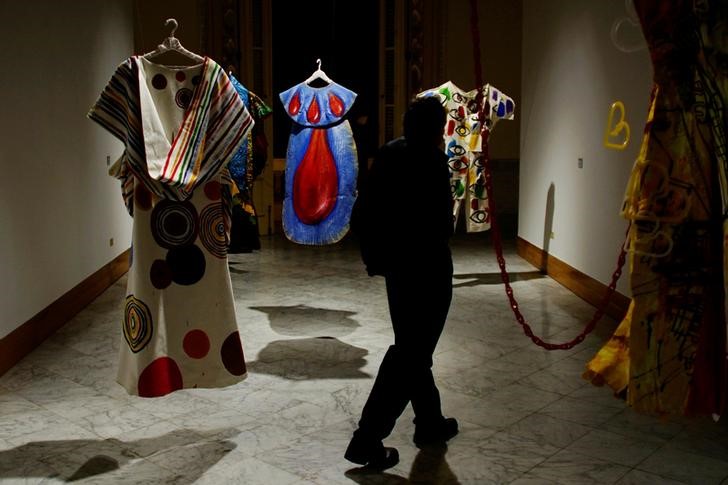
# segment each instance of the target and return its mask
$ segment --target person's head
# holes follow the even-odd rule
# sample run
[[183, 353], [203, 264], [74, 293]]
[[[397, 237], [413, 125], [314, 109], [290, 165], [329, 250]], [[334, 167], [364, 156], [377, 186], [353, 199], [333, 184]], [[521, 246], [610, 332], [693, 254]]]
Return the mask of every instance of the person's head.
[[418, 98], [412, 101], [409, 108], [404, 116], [403, 125], [405, 138], [410, 144], [438, 146], [442, 139], [446, 118], [446, 112], [437, 97], [431, 96], [432, 97]]

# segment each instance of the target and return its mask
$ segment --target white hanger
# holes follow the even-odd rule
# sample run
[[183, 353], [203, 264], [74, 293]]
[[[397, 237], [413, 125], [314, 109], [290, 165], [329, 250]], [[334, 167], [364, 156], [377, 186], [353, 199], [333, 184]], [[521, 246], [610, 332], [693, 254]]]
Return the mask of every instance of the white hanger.
[[178, 27], [178, 23], [176, 19], [170, 18], [165, 21], [165, 27], [173, 26], [169, 36], [164, 40], [162, 44], [159, 44], [155, 50], [143, 55], [144, 58], [149, 59], [170, 51], [179, 53], [191, 59], [196, 62], [203, 62], [204, 58], [184, 48], [177, 38], [174, 35]]
[[324, 81], [330, 84], [334, 82], [325, 74], [325, 73], [321, 68], [321, 59], [316, 59], [317, 66], [317, 70], [308, 78], [303, 83], [308, 84], [317, 79]]

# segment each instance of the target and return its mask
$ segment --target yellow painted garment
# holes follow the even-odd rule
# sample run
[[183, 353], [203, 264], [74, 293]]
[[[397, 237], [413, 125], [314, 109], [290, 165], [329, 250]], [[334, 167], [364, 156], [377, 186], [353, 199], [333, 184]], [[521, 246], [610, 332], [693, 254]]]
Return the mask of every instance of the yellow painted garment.
[[728, 10], [719, 2], [636, 0], [635, 4], [650, 51], [654, 69], [654, 87], [640, 152], [627, 187], [622, 215], [633, 223], [629, 236], [631, 286], [633, 301], [629, 312], [613, 336], [588, 364], [584, 377], [595, 383], [607, 383], [619, 394], [626, 390], [627, 403], [640, 412], [663, 414], [722, 414], [725, 409], [726, 377], [725, 251], [726, 233], [723, 221], [728, 205], [728, 158], [726, 154], [726, 105], [728, 86], [725, 63], [728, 53], [724, 44], [724, 27], [728, 22]]

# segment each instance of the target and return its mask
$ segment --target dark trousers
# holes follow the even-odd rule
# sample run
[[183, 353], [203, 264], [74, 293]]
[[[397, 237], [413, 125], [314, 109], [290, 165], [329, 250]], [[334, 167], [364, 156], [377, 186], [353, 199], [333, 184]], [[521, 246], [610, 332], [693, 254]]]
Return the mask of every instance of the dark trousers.
[[418, 425], [442, 421], [440, 396], [432, 374], [432, 356], [444, 326], [452, 297], [452, 264], [448, 257], [448, 263], [433, 271], [432, 266], [426, 270], [394, 272], [385, 277], [389, 308], [396, 342], [387, 351], [381, 364], [374, 385], [364, 408], [355, 436], [366, 440], [379, 441], [388, 436], [394, 428], [397, 419], [411, 401]]

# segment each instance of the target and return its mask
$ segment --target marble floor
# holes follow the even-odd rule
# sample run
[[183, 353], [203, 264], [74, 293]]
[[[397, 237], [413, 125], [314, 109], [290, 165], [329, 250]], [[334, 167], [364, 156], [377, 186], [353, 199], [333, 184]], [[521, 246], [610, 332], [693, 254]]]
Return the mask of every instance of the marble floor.
[[[455, 268], [453, 301], [449, 319], [436, 353], [435, 370], [445, 413], [460, 420], [461, 432], [446, 448], [418, 450], [412, 443], [412, 409], [406, 411], [386, 444], [399, 448], [401, 463], [383, 474], [355, 468], [342, 455], [391, 336], [382, 279], [366, 277], [352, 241], [325, 248], [298, 247], [279, 238], [263, 239], [263, 251], [230, 256], [230, 265], [240, 329], [248, 361], [249, 375], [244, 382], [226, 389], [181, 391], [157, 400], [131, 397], [114, 380], [121, 308], [126, 280], [122, 278], [52, 337], [0, 379], [0, 483], [47, 483], [77, 481], [83, 483], [400, 484], [409, 483], [458, 484], [607, 484], [728, 484], [728, 427], [723, 421], [677, 419], [666, 421], [635, 414], [606, 389], [593, 387], [579, 378], [585, 363], [616, 324], [606, 318], [586, 341], [572, 350], [547, 352], [533, 345], [522, 333], [509, 310], [488, 238], [473, 234], [453, 240]], [[537, 333], [559, 342], [572, 338], [592, 315], [593, 308], [516, 256], [512, 245], [506, 254], [516, 296]]]

